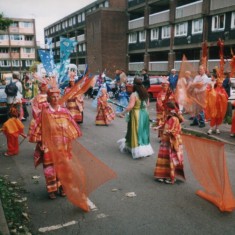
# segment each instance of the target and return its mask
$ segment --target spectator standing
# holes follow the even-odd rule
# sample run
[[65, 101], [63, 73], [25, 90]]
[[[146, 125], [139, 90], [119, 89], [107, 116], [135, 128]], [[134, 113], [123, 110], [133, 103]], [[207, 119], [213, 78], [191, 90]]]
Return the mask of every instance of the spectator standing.
[[170, 87], [173, 92], [175, 92], [178, 80], [178, 75], [176, 73], [176, 69], [173, 68], [171, 71], [171, 75], [170, 73], [168, 80], [169, 80]]
[[197, 101], [194, 106], [194, 112], [195, 116], [192, 123], [191, 122], [190, 126], [197, 126], [197, 125], [201, 128], [205, 127], [205, 115], [203, 110], [205, 106], [206, 98], [206, 88], [208, 80], [208, 78], [205, 72], [205, 70], [204, 66], [201, 65], [199, 68], [199, 74], [197, 75], [196, 76], [193, 81], [189, 87], [189, 92], [194, 99], [195, 100]]
[[150, 86], [150, 81], [149, 76], [147, 70], [148, 69], [143, 69], [142, 72], [143, 78], [143, 82], [142, 83], [143, 85], [147, 90]]
[[22, 100], [22, 95], [23, 89], [22, 84], [19, 79], [19, 74], [18, 72], [14, 72], [12, 76], [12, 81], [17, 87], [18, 88], [16, 96], [13, 96], [7, 95], [7, 99], [8, 113], [9, 113], [11, 106], [17, 107], [16, 108], [19, 114], [19, 119], [21, 120], [23, 117]]
[[230, 89], [231, 85], [230, 74], [229, 72], [226, 72], [224, 73], [225, 77], [223, 81], [223, 85], [222, 83], [224, 89], [225, 89], [226, 92], [228, 96], [229, 99], [230, 95]]

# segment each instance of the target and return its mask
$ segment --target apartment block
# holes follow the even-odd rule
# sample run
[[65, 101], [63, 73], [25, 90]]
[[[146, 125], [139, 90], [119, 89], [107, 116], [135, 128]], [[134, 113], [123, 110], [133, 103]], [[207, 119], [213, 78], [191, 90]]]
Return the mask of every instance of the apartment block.
[[116, 68], [123, 68], [128, 74], [134, 74], [144, 68], [148, 69], [150, 74], [163, 75], [167, 75], [172, 67], [179, 71], [183, 55], [185, 55], [195, 68], [199, 67], [202, 51], [202, 43], [206, 41], [208, 45], [208, 68], [211, 72], [215, 66], [219, 64], [219, 49], [216, 43], [220, 37], [224, 42], [225, 70], [230, 70], [229, 63], [231, 56], [231, 51], [235, 51], [235, 4], [234, 0], [145, 0], [97, 0], [97, 1], [83, 8], [45, 28], [45, 36], [53, 38], [55, 55], [59, 61], [59, 37], [62, 36], [78, 39], [78, 45], [71, 57], [73, 63], [77, 64], [81, 71], [88, 62], [90, 72], [98, 73], [106, 68], [111, 78]]
[[15, 71], [22, 73], [29, 70], [29, 68], [36, 59], [37, 49], [36, 40], [35, 23], [34, 19], [10, 18], [14, 22], [10, 26], [6, 31], [0, 31], [0, 74], [7, 73], [11, 73]]

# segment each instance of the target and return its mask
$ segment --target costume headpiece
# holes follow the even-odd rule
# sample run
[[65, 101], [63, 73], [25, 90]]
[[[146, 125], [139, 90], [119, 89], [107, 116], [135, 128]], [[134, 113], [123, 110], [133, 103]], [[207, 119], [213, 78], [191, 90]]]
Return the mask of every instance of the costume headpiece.
[[14, 117], [18, 118], [19, 116], [19, 112], [16, 107], [12, 106], [9, 111], [9, 115], [12, 117]]

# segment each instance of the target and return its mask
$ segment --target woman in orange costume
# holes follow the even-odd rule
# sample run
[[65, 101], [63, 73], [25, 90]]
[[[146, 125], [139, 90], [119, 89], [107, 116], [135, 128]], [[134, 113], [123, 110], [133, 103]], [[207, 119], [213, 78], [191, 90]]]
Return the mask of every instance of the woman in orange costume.
[[[210, 108], [211, 117], [210, 124], [210, 128], [207, 133], [210, 135], [211, 133], [212, 135], [213, 127], [215, 127], [216, 134], [220, 134], [219, 126], [221, 125], [225, 116], [227, 109], [228, 96], [225, 90], [222, 85], [222, 80], [220, 79], [218, 79], [216, 85], [215, 92], [216, 96], [215, 97], [215, 101], [211, 103]], [[211, 97], [210, 99], [208, 96], [208, 101], [212, 100], [213, 98]]]
[[[75, 122], [80, 123], [84, 122], [83, 121], [83, 115], [84, 105], [83, 94], [80, 94], [67, 100], [66, 105], [66, 106], [69, 110], [75, 121]], [[70, 75], [70, 77], [69, 86], [65, 88], [65, 94], [67, 94], [72, 88], [75, 84], [75, 80], [74, 76]]]
[[108, 99], [109, 97], [106, 88], [101, 88], [101, 94], [98, 98], [97, 103], [97, 113], [95, 123], [96, 125], [107, 126], [108, 126], [115, 117], [115, 113], [112, 108], [108, 103]]
[[7, 146], [8, 148], [6, 153], [3, 154], [6, 156], [10, 156], [17, 155], [19, 152], [19, 146], [18, 139], [19, 135], [20, 135], [25, 138], [26, 138], [26, 136], [23, 132], [24, 126], [20, 120], [18, 119], [19, 115], [19, 114], [16, 108], [15, 107], [11, 107], [9, 113], [10, 117], [3, 125], [1, 130], [5, 135], [7, 139]]

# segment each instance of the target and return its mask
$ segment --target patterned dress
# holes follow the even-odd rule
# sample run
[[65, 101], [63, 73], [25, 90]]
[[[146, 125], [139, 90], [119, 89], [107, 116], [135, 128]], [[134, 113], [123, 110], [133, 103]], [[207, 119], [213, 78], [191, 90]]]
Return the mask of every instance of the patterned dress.
[[180, 123], [178, 117], [174, 116], [175, 115], [172, 115], [168, 116], [163, 129], [163, 133], [157, 159], [156, 166], [154, 172], [154, 177], [157, 179], [171, 179], [172, 183], [174, 183], [175, 179], [176, 176], [180, 176], [183, 179], [185, 179], [184, 175], [183, 164], [183, 157], [182, 142], [180, 132], [181, 134], [181, 128]]
[[97, 102], [97, 113], [95, 123], [96, 125], [105, 126], [103, 125], [108, 126], [115, 117], [115, 113], [112, 108], [108, 103], [107, 101], [109, 97], [107, 93], [105, 93], [98, 97]]
[[[67, 100], [66, 105], [67, 108], [70, 112], [75, 121], [75, 122], [80, 123], [84, 122], [83, 121], [83, 117], [84, 103], [83, 95], [79, 95], [77, 96]], [[72, 87], [67, 87], [65, 90], [65, 94], [69, 92], [70, 91]]]
[[136, 96], [136, 100], [135, 104], [133, 108], [129, 113], [129, 118], [127, 126], [127, 131], [125, 139], [122, 139], [117, 142], [121, 145], [119, 147], [122, 152], [126, 150], [132, 154], [133, 159], [135, 159], [152, 155], [154, 152], [150, 143], [150, 130], [149, 115], [146, 106], [146, 102], [140, 100], [138, 95], [136, 91], [134, 94]]
[[[59, 168], [58, 164], [59, 160], [55, 159], [61, 157], [69, 159], [72, 157], [71, 152], [72, 148], [71, 141], [82, 135], [80, 130], [78, 126], [73, 119], [69, 111], [65, 108], [59, 107], [58, 110], [54, 110], [49, 104], [49, 107], [44, 108], [40, 117], [37, 121], [37, 127], [35, 130], [35, 136], [40, 136], [43, 141], [45, 145], [45, 149], [42, 151], [40, 147], [37, 151], [41, 151], [40, 158], [36, 163], [43, 163], [43, 168], [44, 174], [46, 181], [46, 185], [48, 193], [56, 192], [61, 185], [60, 181], [57, 175], [57, 172], [54, 166], [54, 162], [57, 161], [57, 165]], [[61, 156], [55, 155], [54, 147], [58, 154], [58, 151]], [[42, 119], [45, 115], [48, 119]]]

